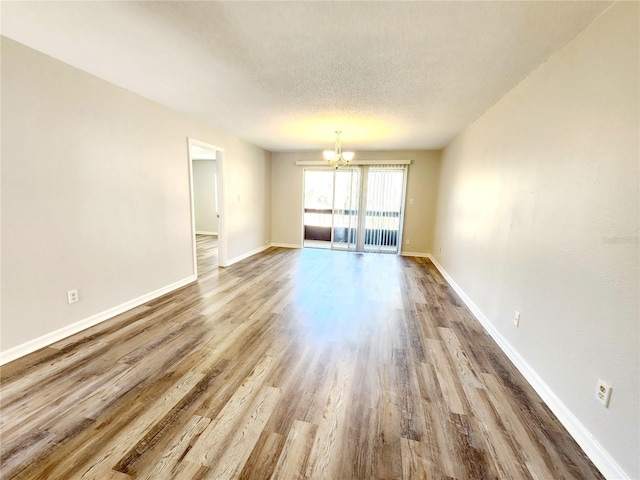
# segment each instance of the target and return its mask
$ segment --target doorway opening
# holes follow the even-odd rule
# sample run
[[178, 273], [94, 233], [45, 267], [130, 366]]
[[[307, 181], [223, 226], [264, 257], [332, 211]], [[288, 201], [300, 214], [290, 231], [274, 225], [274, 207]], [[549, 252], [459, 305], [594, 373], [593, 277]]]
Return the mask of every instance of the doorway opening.
[[197, 277], [208, 274], [214, 271], [221, 265], [225, 265], [223, 247], [225, 245], [224, 238], [222, 207], [222, 162], [223, 152], [220, 148], [192, 139], [188, 139], [188, 145], [190, 168], [191, 205], [192, 223], [193, 255], [194, 272]]
[[324, 168], [308, 168], [304, 170], [303, 207], [303, 247], [383, 253], [399, 253], [405, 206], [406, 177], [407, 169], [406, 165], [364, 165], [342, 168], [337, 170]]

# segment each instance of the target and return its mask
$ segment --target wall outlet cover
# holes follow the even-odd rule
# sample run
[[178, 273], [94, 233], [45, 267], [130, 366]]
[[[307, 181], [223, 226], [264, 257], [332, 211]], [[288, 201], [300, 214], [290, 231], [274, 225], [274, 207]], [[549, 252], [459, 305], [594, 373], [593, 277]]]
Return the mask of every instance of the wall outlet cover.
[[602, 380], [598, 378], [598, 384], [596, 390], [596, 399], [606, 407], [608, 408], [610, 397], [611, 397], [612, 387]]
[[68, 303], [70, 304], [78, 302], [79, 298], [78, 291], [74, 289], [74, 290], [69, 291], [67, 292], [68, 296]]

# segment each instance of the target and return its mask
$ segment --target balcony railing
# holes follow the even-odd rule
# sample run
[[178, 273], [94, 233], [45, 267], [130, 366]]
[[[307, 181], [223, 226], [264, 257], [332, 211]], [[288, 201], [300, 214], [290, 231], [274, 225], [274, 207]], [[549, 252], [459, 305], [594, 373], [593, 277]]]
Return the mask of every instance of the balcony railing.
[[[355, 243], [357, 230], [354, 225], [356, 216], [358, 212], [354, 210], [309, 209], [305, 209], [304, 240], [331, 241], [331, 217], [334, 213], [333, 241], [339, 243]], [[364, 240], [364, 245], [397, 246], [398, 242], [399, 220], [400, 212], [394, 211], [382, 211], [368, 210], [366, 214]]]

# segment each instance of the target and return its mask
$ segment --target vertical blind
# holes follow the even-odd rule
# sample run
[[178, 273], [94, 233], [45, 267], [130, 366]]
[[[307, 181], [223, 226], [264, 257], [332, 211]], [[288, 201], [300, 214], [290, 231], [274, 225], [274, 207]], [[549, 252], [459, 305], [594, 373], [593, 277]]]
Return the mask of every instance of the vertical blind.
[[406, 166], [402, 165], [374, 165], [365, 167], [367, 171], [366, 188], [366, 208], [365, 221], [364, 252], [398, 253], [403, 214]]

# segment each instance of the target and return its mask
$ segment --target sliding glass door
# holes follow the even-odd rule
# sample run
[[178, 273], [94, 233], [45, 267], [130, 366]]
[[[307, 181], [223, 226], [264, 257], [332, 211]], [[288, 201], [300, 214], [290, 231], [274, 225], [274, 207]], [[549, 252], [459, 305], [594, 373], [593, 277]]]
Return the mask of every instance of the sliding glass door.
[[406, 179], [406, 167], [390, 165], [364, 165], [338, 169], [308, 168], [304, 172], [304, 247], [327, 248], [365, 252], [396, 253], [400, 250]]

